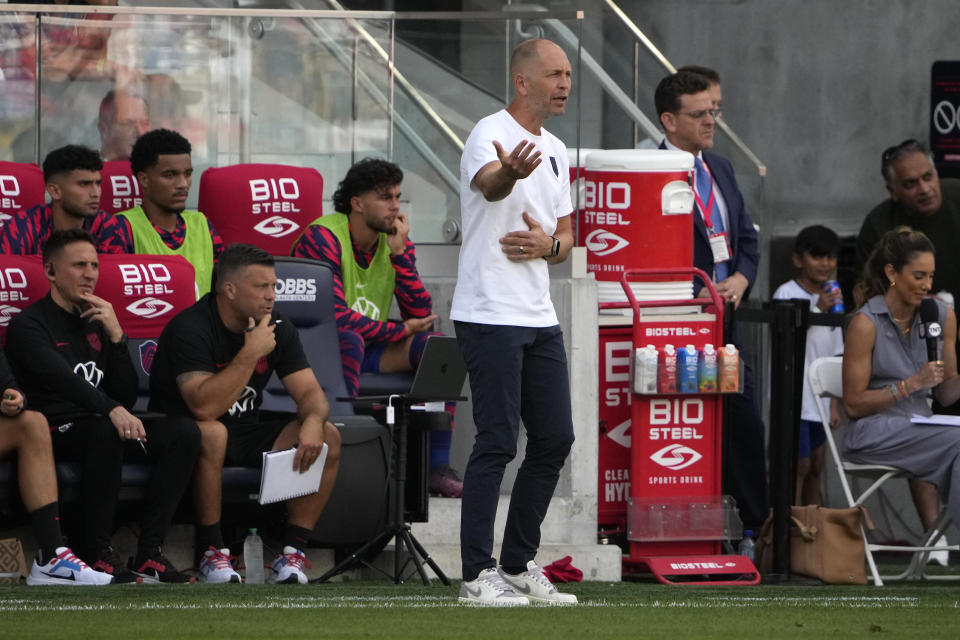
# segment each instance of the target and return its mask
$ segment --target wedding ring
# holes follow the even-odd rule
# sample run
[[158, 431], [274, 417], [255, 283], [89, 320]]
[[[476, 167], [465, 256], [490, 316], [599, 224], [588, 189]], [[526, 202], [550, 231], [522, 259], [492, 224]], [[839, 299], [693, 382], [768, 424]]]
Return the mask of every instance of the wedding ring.
[[525, 249], [523, 245], [520, 245], [519, 249], [519, 253], [522, 254], [526, 253], [525, 252]]

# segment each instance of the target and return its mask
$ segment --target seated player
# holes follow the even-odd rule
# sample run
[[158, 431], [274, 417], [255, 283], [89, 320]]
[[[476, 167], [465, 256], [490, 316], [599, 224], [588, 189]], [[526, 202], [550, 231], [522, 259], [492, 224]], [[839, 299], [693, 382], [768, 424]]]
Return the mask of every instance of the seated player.
[[[287, 520], [282, 551], [273, 562], [270, 580], [279, 583], [306, 583], [303, 551], [335, 483], [339, 463], [340, 435], [329, 421], [329, 404], [306, 359], [296, 328], [290, 321], [273, 313], [276, 281], [273, 258], [259, 248], [235, 243], [222, 253], [215, 272], [213, 291], [172, 319], [162, 333], [151, 373], [151, 410], [196, 418], [202, 433], [201, 453], [194, 474], [197, 540], [200, 572], [207, 583], [240, 582], [240, 577], [231, 565], [229, 551], [224, 544], [220, 524], [223, 465], [261, 466], [263, 451], [286, 449], [296, 445], [295, 468], [304, 473], [316, 461], [324, 443], [329, 447], [319, 492], [286, 501]], [[296, 404], [297, 415], [263, 422], [259, 411], [265, 387], [274, 370]]]
[[[308, 226], [293, 248], [292, 255], [324, 261], [334, 273], [335, 309], [348, 394], [357, 395], [360, 372], [385, 373], [414, 371], [419, 363], [428, 337], [436, 334], [429, 331], [437, 316], [431, 312], [432, 301], [417, 272], [415, 246], [409, 239], [409, 219], [399, 209], [403, 172], [397, 165], [380, 159], [366, 158], [351, 167], [332, 198], [336, 213], [318, 218]], [[430, 432], [430, 492], [449, 497], [460, 497], [463, 481], [449, 463], [451, 430]], [[395, 296], [404, 319], [401, 323], [386, 319]]]
[[18, 212], [0, 230], [0, 253], [19, 255], [39, 255], [43, 245], [54, 230], [82, 228], [96, 237], [110, 218], [109, 214], [100, 210], [102, 160], [96, 151], [80, 145], [69, 145], [51, 151], [43, 161], [43, 172], [46, 191], [50, 198], [50, 204], [37, 206]]
[[116, 214], [100, 233], [98, 251], [106, 253], [181, 255], [194, 266], [199, 297], [208, 292], [214, 263], [223, 249], [223, 241], [208, 219], [201, 212], [186, 210], [186, 202], [192, 182], [191, 145], [182, 135], [166, 129], [157, 129], [146, 133], [136, 140], [130, 158], [131, 170], [139, 182], [143, 201], [142, 205]]
[[[43, 414], [51, 427], [55, 457], [82, 463], [82, 498], [84, 511], [82, 556], [96, 569], [112, 574], [115, 582], [188, 582], [192, 579], [175, 569], [160, 550], [177, 506], [187, 486], [199, 450], [200, 436], [196, 423], [187, 416], [165, 416], [142, 422], [129, 411], [137, 397], [137, 376], [127, 348], [127, 340], [110, 303], [93, 294], [99, 275], [94, 239], [82, 229], [55, 231], [43, 247], [43, 260], [51, 292], [19, 313], [9, 324], [6, 347], [11, 366], [34, 408]], [[125, 564], [112, 547], [111, 538], [124, 456], [148, 462], [152, 468], [145, 494], [136, 556]]]
[[18, 387], [0, 349], [0, 388], [3, 394], [0, 403], [0, 457], [15, 452], [17, 461], [18, 482], [21, 498], [29, 514], [31, 524], [38, 546], [36, 557], [27, 578], [27, 585], [101, 585], [113, 582], [113, 575], [92, 569], [63, 544], [59, 521], [56, 479], [49, 426], [43, 415], [35, 411], [25, 410], [25, 397]]

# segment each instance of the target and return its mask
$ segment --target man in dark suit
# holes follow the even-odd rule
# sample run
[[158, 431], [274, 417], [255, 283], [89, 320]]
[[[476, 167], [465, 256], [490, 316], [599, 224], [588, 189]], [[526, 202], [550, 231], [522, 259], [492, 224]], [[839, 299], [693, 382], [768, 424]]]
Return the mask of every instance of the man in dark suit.
[[[663, 78], [655, 91], [655, 106], [666, 136], [660, 148], [687, 151], [695, 156], [695, 188], [697, 211], [694, 216], [694, 265], [712, 277], [717, 292], [726, 300], [738, 306], [756, 278], [759, 258], [757, 233], [748, 214], [730, 162], [724, 158], [708, 151], [712, 147], [716, 118], [719, 114], [707, 78], [698, 73], [682, 71]], [[724, 461], [725, 493], [730, 493], [736, 499], [746, 529], [758, 530], [765, 519], [768, 505], [764, 445], [765, 430], [755, 401], [752, 369], [745, 367], [744, 393], [728, 396], [730, 421], [722, 426], [730, 434]]]

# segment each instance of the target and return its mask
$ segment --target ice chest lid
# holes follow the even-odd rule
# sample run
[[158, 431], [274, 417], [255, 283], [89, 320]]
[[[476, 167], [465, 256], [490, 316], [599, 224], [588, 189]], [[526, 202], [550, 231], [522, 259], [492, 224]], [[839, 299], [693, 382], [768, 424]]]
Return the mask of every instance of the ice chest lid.
[[591, 154], [602, 150], [594, 148], [579, 148], [579, 166], [578, 163], [578, 159], [577, 148], [569, 148], [568, 146], [567, 151], [568, 160], [571, 168], [576, 168], [577, 166], [586, 167], [586, 158]]
[[639, 149], [637, 150], [603, 150], [590, 152], [587, 157], [585, 166], [588, 170], [611, 171], [688, 171], [694, 168], [694, 156], [688, 152], [675, 150], [663, 150]]

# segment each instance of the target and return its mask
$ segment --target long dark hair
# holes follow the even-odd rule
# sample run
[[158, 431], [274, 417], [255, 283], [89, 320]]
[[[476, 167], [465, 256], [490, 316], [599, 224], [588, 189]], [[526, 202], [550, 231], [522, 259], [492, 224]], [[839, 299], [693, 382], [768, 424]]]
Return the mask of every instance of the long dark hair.
[[875, 247], [864, 266], [861, 279], [854, 288], [854, 298], [858, 309], [871, 298], [885, 293], [890, 285], [888, 278], [885, 272], [885, 265], [890, 264], [897, 273], [919, 253], [929, 252], [935, 254], [934, 246], [926, 235], [907, 226], [900, 226], [885, 233]]

